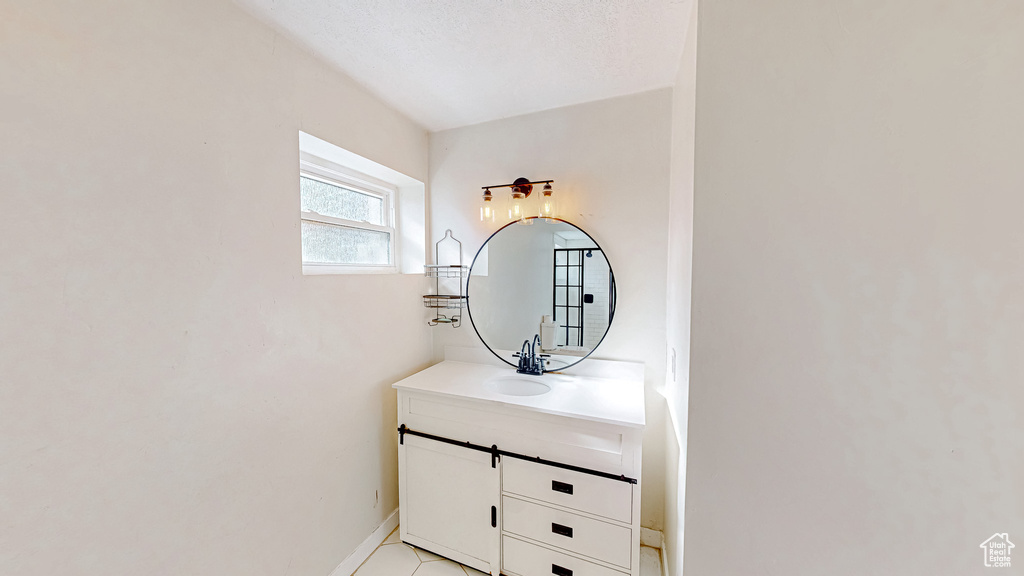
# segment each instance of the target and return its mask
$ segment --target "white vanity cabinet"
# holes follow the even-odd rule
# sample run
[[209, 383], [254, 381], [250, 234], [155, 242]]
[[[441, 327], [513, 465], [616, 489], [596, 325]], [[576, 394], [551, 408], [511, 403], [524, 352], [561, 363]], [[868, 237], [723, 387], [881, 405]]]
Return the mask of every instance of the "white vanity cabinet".
[[488, 454], [414, 436], [407, 435], [400, 450], [400, 468], [404, 473], [403, 488], [404, 501], [409, 504], [402, 507], [400, 520], [403, 535], [408, 536], [408, 541], [426, 549], [474, 567], [489, 566], [497, 547], [491, 534], [492, 522], [496, 525], [496, 509], [499, 504], [497, 497], [500, 479], [498, 470], [491, 467], [491, 459]]
[[643, 424], [643, 383], [639, 382], [550, 375], [543, 376], [553, 389], [543, 396], [509, 398], [489, 392], [484, 384], [496, 374], [507, 374], [508, 369], [444, 362], [394, 385], [398, 390], [398, 423], [405, 426], [399, 448], [401, 540], [485, 572], [513, 576], [639, 576], [641, 439]]

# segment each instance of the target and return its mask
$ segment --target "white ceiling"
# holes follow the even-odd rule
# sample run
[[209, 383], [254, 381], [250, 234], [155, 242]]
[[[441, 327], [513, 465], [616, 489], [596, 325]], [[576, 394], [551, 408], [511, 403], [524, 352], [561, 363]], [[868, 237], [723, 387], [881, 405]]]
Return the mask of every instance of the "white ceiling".
[[433, 131], [670, 86], [675, 78], [693, 0], [234, 0], [237, 4], [330, 62], [409, 117]]

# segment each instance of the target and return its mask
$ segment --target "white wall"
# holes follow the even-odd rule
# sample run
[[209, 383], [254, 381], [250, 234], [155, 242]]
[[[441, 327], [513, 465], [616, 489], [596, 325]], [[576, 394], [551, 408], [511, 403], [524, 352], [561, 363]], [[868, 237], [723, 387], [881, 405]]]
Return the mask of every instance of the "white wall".
[[389, 384], [431, 363], [430, 334], [419, 297], [427, 287], [422, 275], [301, 276], [298, 213], [298, 130], [304, 130], [424, 182], [427, 175], [427, 133], [226, 1], [53, 2], [0, 1], [0, 378], [0, 573], [11, 576], [45, 574], [327, 574], [397, 506], [394, 394]]
[[[644, 436], [643, 502], [642, 521], [645, 526], [661, 529], [664, 513], [664, 400], [657, 391], [663, 386], [665, 370], [664, 356], [667, 223], [671, 92], [667, 89], [559, 109], [430, 134], [431, 233], [435, 242], [448, 227], [463, 241], [469, 259], [499, 224], [486, 226], [479, 221], [480, 186], [512, 182], [515, 178], [554, 179], [562, 217], [586, 230], [604, 250], [616, 277], [619, 298], [615, 319], [595, 357], [639, 361], [646, 365], [648, 426]], [[441, 359], [444, 345], [482, 346], [468, 320], [461, 329], [434, 328], [435, 357]]]
[[694, 216], [692, 358], [690, 388], [685, 571], [687, 576], [755, 574], [986, 574], [979, 545], [995, 532], [1008, 532], [1019, 548], [1024, 532], [1024, 434], [1022, 430], [1024, 355], [1024, 169], [1024, 113], [1020, 97], [1024, 90], [1024, 5], [1017, 1], [957, 2], [870, 0], [829, 2], [737, 0], [701, 3], [697, 72], [696, 165]]
[[669, 196], [668, 223], [667, 301], [666, 352], [668, 363], [666, 375], [667, 416], [665, 469], [666, 501], [663, 557], [669, 576], [680, 576], [683, 566], [683, 539], [686, 468], [687, 418], [688, 413], [693, 209], [695, 112], [697, 48], [698, 2], [693, 0], [683, 51], [673, 90], [672, 115], [671, 183]]

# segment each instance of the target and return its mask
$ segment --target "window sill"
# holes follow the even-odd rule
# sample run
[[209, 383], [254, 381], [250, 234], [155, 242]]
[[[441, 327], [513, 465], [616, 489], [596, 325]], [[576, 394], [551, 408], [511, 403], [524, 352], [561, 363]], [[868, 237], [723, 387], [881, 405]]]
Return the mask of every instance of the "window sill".
[[398, 274], [398, 267], [381, 267], [377, 266], [373, 267], [368, 266], [364, 267], [340, 265], [318, 264], [303, 264], [302, 269], [303, 275], [335, 275], [358, 274]]

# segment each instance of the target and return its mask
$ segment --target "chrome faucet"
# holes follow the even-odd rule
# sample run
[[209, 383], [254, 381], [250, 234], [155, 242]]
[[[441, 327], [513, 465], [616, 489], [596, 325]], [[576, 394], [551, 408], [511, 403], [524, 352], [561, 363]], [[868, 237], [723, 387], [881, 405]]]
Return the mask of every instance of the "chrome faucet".
[[537, 354], [537, 349], [540, 345], [540, 335], [535, 335], [532, 342], [526, 339], [523, 344], [520, 352], [513, 354], [513, 357], [519, 358], [517, 369], [517, 373], [536, 375], [542, 375], [544, 372], [544, 364], [549, 355], [541, 354]]

